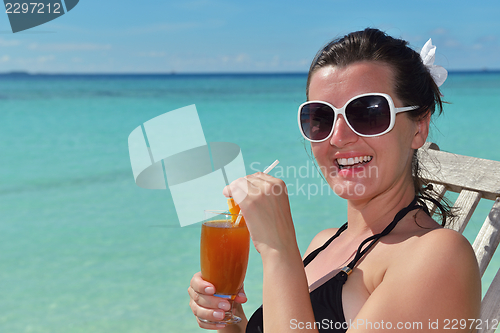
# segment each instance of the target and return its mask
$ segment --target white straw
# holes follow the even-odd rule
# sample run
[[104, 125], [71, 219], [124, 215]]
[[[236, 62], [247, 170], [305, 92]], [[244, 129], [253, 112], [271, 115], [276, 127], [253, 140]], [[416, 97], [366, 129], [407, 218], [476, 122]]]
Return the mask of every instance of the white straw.
[[279, 162], [279, 160], [275, 160], [269, 167], [264, 170], [266, 171], [263, 171], [263, 173], [268, 174]]
[[[268, 174], [279, 162], [279, 160], [276, 160], [262, 172], [265, 174]], [[235, 222], [235, 225], [238, 226], [241, 220], [242, 216], [242, 214], [239, 214]]]

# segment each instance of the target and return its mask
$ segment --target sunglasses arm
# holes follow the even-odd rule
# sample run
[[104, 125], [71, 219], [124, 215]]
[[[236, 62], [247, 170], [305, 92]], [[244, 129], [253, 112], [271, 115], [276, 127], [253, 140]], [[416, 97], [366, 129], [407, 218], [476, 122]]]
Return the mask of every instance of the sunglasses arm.
[[396, 114], [401, 112], [405, 112], [415, 110], [419, 108], [419, 106], [410, 106], [406, 107], [396, 108], [394, 109]]

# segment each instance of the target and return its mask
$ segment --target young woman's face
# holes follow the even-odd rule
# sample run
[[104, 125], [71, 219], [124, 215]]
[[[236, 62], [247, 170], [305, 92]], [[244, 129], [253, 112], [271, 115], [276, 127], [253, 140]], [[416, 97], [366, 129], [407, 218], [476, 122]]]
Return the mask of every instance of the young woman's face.
[[[336, 121], [333, 134], [325, 141], [311, 144], [313, 153], [330, 186], [340, 196], [346, 199], [356, 200], [361, 199], [370, 199], [387, 191], [397, 191], [407, 186], [413, 186], [411, 171], [411, 163], [414, 149], [418, 148], [425, 143], [428, 127], [428, 119], [416, 122], [410, 119], [406, 113], [398, 113], [396, 117], [395, 126], [391, 131], [381, 136], [368, 138], [359, 136], [352, 131], [346, 123], [343, 117], [339, 116]], [[393, 72], [389, 65], [377, 62], [358, 62], [342, 68], [330, 66], [324, 67], [316, 71], [312, 76], [309, 87], [309, 100], [319, 100], [328, 102], [337, 108], [343, 107], [348, 100], [358, 95], [366, 93], [384, 93], [390, 95], [396, 107], [405, 107], [395, 94]]]

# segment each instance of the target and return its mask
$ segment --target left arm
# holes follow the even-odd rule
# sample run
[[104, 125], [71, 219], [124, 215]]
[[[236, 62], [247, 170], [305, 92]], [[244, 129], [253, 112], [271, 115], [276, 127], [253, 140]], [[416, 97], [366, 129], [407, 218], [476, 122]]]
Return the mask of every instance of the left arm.
[[420, 237], [412, 247], [398, 258], [387, 270], [382, 281], [372, 293], [357, 315], [353, 322], [362, 325], [353, 325], [347, 332], [364, 332], [381, 331], [368, 323], [375, 323], [379, 326], [383, 323], [393, 329], [401, 325], [405, 332], [422, 332], [426, 331], [439, 332], [449, 332], [452, 327], [454, 332], [473, 332], [478, 322], [481, 297], [481, 284], [477, 262], [470, 244], [463, 236], [452, 230], [444, 229], [438, 229]]

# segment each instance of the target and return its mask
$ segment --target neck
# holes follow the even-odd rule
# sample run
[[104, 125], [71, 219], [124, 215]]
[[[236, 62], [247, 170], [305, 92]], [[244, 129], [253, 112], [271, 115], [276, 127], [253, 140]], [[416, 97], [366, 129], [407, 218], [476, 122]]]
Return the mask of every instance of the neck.
[[363, 234], [375, 234], [381, 232], [393, 219], [399, 211], [409, 205], [414, 198], [415, 194], [413, 186], [406, 186], [398, 189], [394, 188], [391, 190], [369, 199], [359, 200], [348, 200], [348, 229], [351, 233], [360, 235]]

